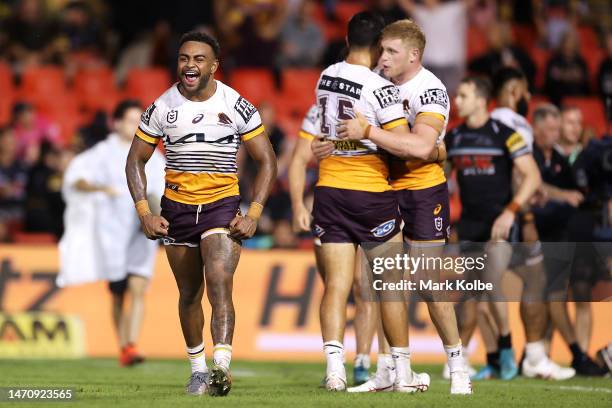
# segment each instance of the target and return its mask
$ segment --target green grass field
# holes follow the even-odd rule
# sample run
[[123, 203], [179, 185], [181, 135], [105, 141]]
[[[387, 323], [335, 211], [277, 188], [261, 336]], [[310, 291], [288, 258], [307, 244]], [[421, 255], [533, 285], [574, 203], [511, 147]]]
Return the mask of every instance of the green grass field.
[[390, 393], [366, 394], [329, 393], [317, 387], [324, 371], [323, 364], [233, 362], [234, 385], [231, 393], [226, 398], [196, 397], [184, 395], [184, 385], [189, 375], [188, 362], [176, 360], [153, 360], [134, 368], [119, 368], [115, 359], [88, 359], [84, 360], [34, 360], [0, 360], [0, 387], [70, 387], [76, 389], [76, 400], [71, 402], [53, 403], [30, 402], [8, 403], [0, 402], [0, 406], [37, 407], [47, 406], [60, 407], [86, 406], [91, 407], [175, 407], [212, 405], [216, 407], [233, 406], [252, 407], [256, 406], [333, 407], [349, 406], [353, 408], [407, 405], [411, 407], [503, 407], [512, 405], [518, 407], [612, 407], [612, 379], [600, 379], [580, 378], [563, 382], [517, 379], [509, 382], [491, 381], [475, 383], [475, 395], [451, 397], [448, 392], [448, 382], [441, 378], [441, 366], [415, 366], [416, 371], [426, 371], [433, 377], [429, 392], [412, 395]]

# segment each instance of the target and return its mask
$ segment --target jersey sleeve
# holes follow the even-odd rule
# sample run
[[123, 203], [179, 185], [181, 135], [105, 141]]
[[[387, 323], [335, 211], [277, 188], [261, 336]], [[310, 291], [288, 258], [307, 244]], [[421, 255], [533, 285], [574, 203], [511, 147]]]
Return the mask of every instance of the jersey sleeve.
[[421, 92], [417, 100], [418, 106], [416, 112], [417, 119], [421, 115], [428, 115], [439, 118], [444, 122], [448, 121], [450, 107], [449, 98], [446, 90], [442, 88], [435, 88], [431, 87]]
[[259, 135], [263, 134], [265, 130], [258, 111], [250, 102], [241, 96], [239, 96], [234, 105], [234, 109], [236, 113], [237, 129], [242, 141], [247, 141]]
[[316, 105], [312, 105], [303, 120], [301, 126], [298, 136], [307, 140], [312, 140], [317, 137], [318, 131], [318, 109]]
[[148, 143], [156, 145], [163, 135], [163, 130], [161, 126], [159, 102], [157, 101], [149, 106], [142, 114], [140, 123], [136, 132], [136, 136]]
[[389, 130], [401, 125], [407, 125], [407, 121], [404, 115], [403, 106], [401, 103], [399, 89], [391, 83], [375, 89], [371, 92], [366, 94], [367, 101], [372, 108], [378, 121], [383, 129]]
[[520, 156], [530, 153], [530, 149], [522, 135], [519, 133], [514, 131], [505, 139], [505, 147], [508, 151], [511, 158], [514, 159]]

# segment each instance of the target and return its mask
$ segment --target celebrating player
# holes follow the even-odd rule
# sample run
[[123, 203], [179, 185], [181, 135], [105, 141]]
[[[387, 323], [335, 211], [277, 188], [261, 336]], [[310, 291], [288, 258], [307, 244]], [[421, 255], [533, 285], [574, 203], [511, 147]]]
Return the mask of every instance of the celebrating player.
[[[231, 387], [230, 365], [235, 317], [232, 296], [232, 280], [241, 252], [241, 240], [251, 237], [257, 228], [257, 223], [276, 176], [276, 160], [258, 113], [254, 106], [232, 89], [212, 77], [219, 66], [218, 56], [221, 48], [213, 37], [197, 32], [184, 34], [180, 41], [177, 73], [180, 81], [171, 87], [144, 112], [130, 151], [126, 168], [129, 186], [146, 235], [152, 239], [163, 238], [167, 255], [179, 289], [179, 315], [192, 371], [186, 392], [200, 395], [208, 389], [209, 395], [226, 395]], [[152, 215], [145, 200], [146, 190], [145, 164], [162, 137], [168, 160], [166, 170], [166, 189], [161, 203], [162, 216]], [[241, 142], [259, 166], [254, 188], [254, 198], [246, 215], [240, 215], [236, 155]], [[204, 318], [201, 304], [205, 283], [212, 309], [211, 332], [214, 344], [212, 369], [209, 377], [204, 355], [203, 330]]]

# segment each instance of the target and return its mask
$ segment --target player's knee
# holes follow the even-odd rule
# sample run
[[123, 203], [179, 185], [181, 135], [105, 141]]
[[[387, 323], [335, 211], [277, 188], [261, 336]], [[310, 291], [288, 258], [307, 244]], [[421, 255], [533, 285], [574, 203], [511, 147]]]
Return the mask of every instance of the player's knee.
[[202, 293], [198, 290], [190, 288], [180, 288], [179, 291], [179, 307], [184, 308], [189, 308], [201, 304], [202, 297]]

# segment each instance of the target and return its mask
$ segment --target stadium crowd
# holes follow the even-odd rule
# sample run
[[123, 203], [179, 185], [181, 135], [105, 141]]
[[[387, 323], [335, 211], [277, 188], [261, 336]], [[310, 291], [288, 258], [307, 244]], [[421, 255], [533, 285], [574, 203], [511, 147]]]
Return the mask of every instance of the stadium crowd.
[[[313, 90], [321, 69], [343, 57], [345, 23], [356, 12], [366, 8], [381, 13], [387, 23], [409, 17], [421, 25], [428, 39], [423, 64], [442, 80], [452, 96], [464, 75], [474, 73], [491, 76], [501, 67], [519, 67], [526, 75], [532, 96], [527, 106], [531, 115], [537, 106], [545, 102], [552, 121], [536, 125], [536, 143], [540, 149], [552, 149], [566, 176], [560, 192], [550, 213], [542, 210], [542, 223], [550, 222], [547, 216], [564, 213], [563, 220], [572, 220], [566, 213], [597, 210], [599, 215], [586, 236], [610, 240], [612, 219], [610, 167], [600, 166], [607, 150], [612, 149], [609, 127], [612, 107], [612, 5], [606, 1], [535, 0], [529, 1], [460, 0], [446, 1], [373, 0], [369, 1], [301, 0], [156, 1], [46, 0], [0, 0], [0, 242], [54, 242], [62, 236], [64, 204], [61, 196], [62, 174], [73, 156], [102, 140], [111, 132], [111, 114], [120, 100], [135, 97], [145, 108], [175, 77], [178, 34], [195, 28], [215, 35], [221, 42], [223, 53], [217, 78], [231, 85], [258, 107], [278, 159], [279, 177], [255, 237], [245, 245], [257, 248], [310, 248], [312, 238], [293, 233], [287, 169], [300, 124], [313, 99]], [[244, 202], [251, 200], [255, 163], [243, 154], [239, 156], [241, 190]], [[311, 192], [316, 178], [316, 166], [311, 167], [307, 180]], [[458, 199], [453, 199], [452, 218], [456, 221], [459, 215]], [[460, 123], [452, 107], [449, 129]], [[541, 207], [545, 209], [550, 197], [539, 194]], [[585, 229], [579, 217], [573, 221]]]

